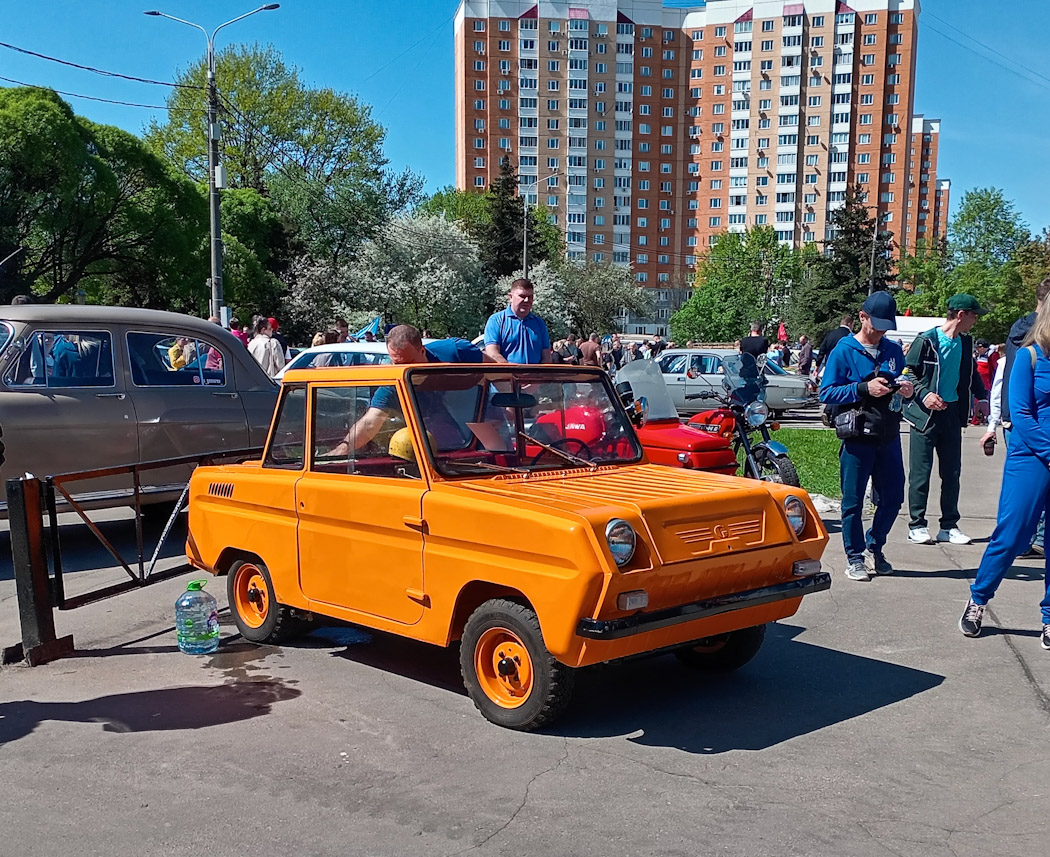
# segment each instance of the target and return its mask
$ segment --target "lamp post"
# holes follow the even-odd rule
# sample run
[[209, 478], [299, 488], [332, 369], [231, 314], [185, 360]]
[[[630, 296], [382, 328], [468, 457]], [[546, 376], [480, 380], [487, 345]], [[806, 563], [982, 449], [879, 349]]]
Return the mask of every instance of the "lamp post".
[[869, 278], [869, 296], [874, 293], [875, 273], [875, 254], [877, 238], [880, 231], [879, 227], [881, 223], [885, 222], [888, 214], [884, 213], [880, 215], [877, 213], [873, 233]]
[[[537, 175], [535, 181], [526, 186], [526, 192], [522, 195], [523, 201], [523, 278], [528, 279], [529, 271], [528, 248], [528, 226], [530, 206], [528, 193], [528, 189], [533, 188], [537, 188], [541, 181]], [[557, 172], [546, 176], [542, 180], [543, 183], [547, 183], [552, 179], [559, 178], [563, 173]]]
[[202, 30], [207, 40], [208, 82], [208, 146], [209, 168], [208, 172], [210, 215], [211, 280], [210, 315], [222, 318], [224, 305], [222, 272], [223, 256], [220, 222], [220, 191], [225, 185], [225, 181], [218, 176], [219, 166], [219, 145], [221, 133], [218, 117], [218, 96], [216, 87], [214, 41], [217, 34], [222, 28], [262, 11], [270, 11], [279, 8], [279, 3], [269, 3], [221, 24], [209, 35], [206, 29], [200, 25], [156, 10], [144, 11], [145, 15], [163, 17]]

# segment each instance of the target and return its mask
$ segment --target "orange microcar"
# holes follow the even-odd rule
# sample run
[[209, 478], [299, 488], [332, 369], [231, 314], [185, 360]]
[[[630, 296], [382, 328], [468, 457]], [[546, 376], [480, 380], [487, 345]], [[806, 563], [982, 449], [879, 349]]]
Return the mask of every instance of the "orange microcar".
[[584, 367], [433, 364], [287, 372], [262, 461], [196, 469], [190, 487], [188, 556], [195, 566], [227, 577], [230, 609], [245, 639], [269, 643], [292, 634], [317, 617], [329, 617], [443, 646], [459, 642], [463, 682], [480, 712], [492, 722], [515, 729], [533, 729], [551, 721], [565, 708], [579, 667], [652, 652], [673, 651], [689, 666], [712, 670], [732, 670], [750, 661], [762, 643], [766, 623], [794, 615], [804, 595], [831, 587], [818, 562], [829, 538], [805, 491], [787, 486], [650, 464], [605, 372]]

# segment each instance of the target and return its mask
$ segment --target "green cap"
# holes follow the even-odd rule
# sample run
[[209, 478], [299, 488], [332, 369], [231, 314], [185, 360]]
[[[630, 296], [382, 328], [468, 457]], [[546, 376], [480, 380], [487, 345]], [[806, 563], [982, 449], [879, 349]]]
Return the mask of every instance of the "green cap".
[[203, 589], [208, 580], [200, 579], [188, 582], [187, 587], [187, 591], [199, 591]]
[[977, 299], [972, 295], [965, 293], [960, 293], [953, 296], [948, 300], [947, 307], [949, 310], [974, 312], [978, 315], [983, 315], [987, 313], [987, 310], [981, 307]]

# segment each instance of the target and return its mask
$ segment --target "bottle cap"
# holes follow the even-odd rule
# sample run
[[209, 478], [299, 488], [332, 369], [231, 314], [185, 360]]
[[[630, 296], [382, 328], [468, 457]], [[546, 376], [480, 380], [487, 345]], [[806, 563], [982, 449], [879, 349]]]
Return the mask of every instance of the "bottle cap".
[[207, 582], [207, 580], [200, 579], [202, 580], [195, 580], [188, 582], [187, 587], [187, 591], [199, 591], [203, 589]]

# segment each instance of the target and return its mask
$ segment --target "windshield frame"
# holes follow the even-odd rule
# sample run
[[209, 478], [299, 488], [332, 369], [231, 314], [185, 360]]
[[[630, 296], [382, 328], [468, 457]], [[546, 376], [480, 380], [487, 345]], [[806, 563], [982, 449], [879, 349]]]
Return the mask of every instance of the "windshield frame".
[[[404, 377], [406, 397], [413, 412], [413, 416], [425, 441], [427, 429], [417, 396], [418, 390], [415, 380], [418, 376], [439, 374], [498, 375], [504, 376], [518, 388], [521, 384], [538, 382], [573, 383], [570, 378], [582, 379], [575, 383], [599, 382], [636, 451], [633, 457], [593, 462], [599, 467], [636, 465], [644, 461], [645, 450], [614, 388], [608, 373], [598, 367], [516, 364], [486, 364], [473, 363], [414, 367], [405, 372]], [[449, 481], [476, 479], [489, 479], [495, 476], [511, 475], [520, 478], [538, 477], [553, 474], [561, 476], [570, 473], [591, 472], [594, 468], [574, 465], [558, 456], [549, 456], [550, 465], [541, 467], [527, 467], [520, 463], [508, 468], [507, 475], [485, 470], [473, 473], [451, 473], [437, 459], [429, 443], [421, 442], [431, 473], [438, 479]], [[518, 409], [515, 418], [517, 432], [525, 430], [522, 411]]]

